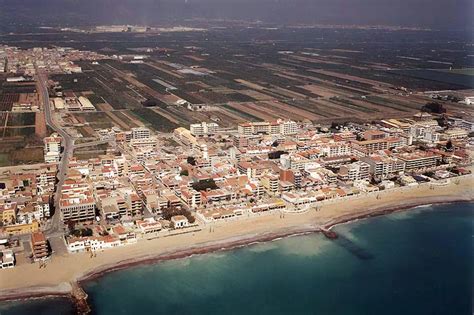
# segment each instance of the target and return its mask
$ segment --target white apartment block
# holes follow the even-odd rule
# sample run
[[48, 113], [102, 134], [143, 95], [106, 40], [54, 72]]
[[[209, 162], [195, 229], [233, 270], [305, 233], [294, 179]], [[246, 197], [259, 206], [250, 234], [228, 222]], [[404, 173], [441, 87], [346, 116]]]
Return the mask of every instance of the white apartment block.
[[370, 166], [370, 174], [375, 177], [384, 178], [404, 172], [405, 168], [405, 162], [396, 158], [383, 156], [370, 156], [360, 159], [366, 163]]
[[343, 142], [334, 142], [336, 143], [331, 143], [323, 144], [320, 149], [323, 154], [328, 157], [332, 157], [341, 156], [351, 155], [352, 151], [351, 146], [349, 143]]
[[313, 162], [309, 159], [301, 155], [297, 154], [282, 154], [280, 157], [280, 162], [281, 166], [285, 169], [304, 170], [306, 166], [307, 165], [312, 163]]
[[370, 167], [367, 163], [359, 161], [360, 162], [355, 162], [351, 164], [341, 166], [338, 175], [341, 180], [345, 180], [352, 181], [369, 179], [370, 175]]
[[131, 129], [132, 139], [146, 139], [151, 137], [151, 133], [150, 129], [143, 127], [137, 127]]
[[453, 122], [453, 126], [456, 127], [463, 129], [464, 129], [470, 132], [474, 131], [474, 122], [465, 120], [463, 119], [455, 118], [451, 118], [449, 119]]
[[468, 131], [460, 128], [454, 128], [445, 131], [443, 137], [448, 140], [460, 140], [468, 137], [469, 133]]
[[282, 120], [278, 120], [275, 122], [252, 122], [240, 123], [238, 126], [238, 133], [241, 135], [248, 136], [257, 134], [280, 135], [292, 135], [298, 133], [298, 127], [296, 122], [289, 120], [286, 121]]
[[283, 135], [293, 135], [297, 133], [298, 131], [298, 126], [296, 122], [288, 120], [289, 121], [284, 121], [280, 122], [280, 134]]
[[190, 127], [190, 131], [193, 136], [199, 136], [212, 135], [216, 133], [219, 127], [219, 125], [215, 123], [214, 123], [200, 122], [202, 123], [191, 124]]
[[185, 189], [181, 189], [181, 197], [186, 204], [188, 206], [194, 209], [200, 206], [201, 204], [201, 193], [191, 188], [187, 188]]
[[61, 146], [61, 137], [55, 134], [53, 134], [53, 135], [49, 137], [45, 137], [43, 140], [44, 144], [44, 158], [46, 163], [55, 163], [59, 162], [60, 158]]
[[93, 220], [95, 216], [95, 203], [92, 197], [88, 198], [84, 196], [78, 196], [75, 198], [69, 198], [66, 200], [61, 200], [60, 205], [60, 209], [62, 216], [63, 221], [66, 222], [70, 220], [75, 221], [82, 221]]
[[399, 154], [397, 157], [405, 163], [405, 170], [407, 171], [426, 168], [437, 166], [436, 165], [440, 157], [434, 154], [426, 152], [416, 152], [414, 153], [409, 153]]
[[381, 150], [386, 150], [392, 148], [397, 148], [402, 147], [407, 145], [407, 139], [402, 137], [392, 137], [386, 138], [373, 140], [357, 141], [352, 141], [352, 149], [354, 154], [358, 156], [366, 156]]

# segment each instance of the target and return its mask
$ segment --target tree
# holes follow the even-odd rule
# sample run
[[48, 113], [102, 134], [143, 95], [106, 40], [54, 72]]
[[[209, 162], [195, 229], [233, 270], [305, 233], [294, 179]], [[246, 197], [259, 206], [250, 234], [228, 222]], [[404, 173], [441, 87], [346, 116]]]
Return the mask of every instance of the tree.
[[166, 220], [170, 221], [172, 217], [178, 215], [182, 215], [186, 217], [189, 223], [193, 223], [195, 222], [195, 218], [191, 213], [190, 211], [182, 208], [170, 207], [162, 209], [162, 218]]
[[196, 161], [194, 157], [193, 156], [189, 156], [188, 158], [187, 156], [187, 163], [194, 166], [196, 165]]
[[190, 214], [189, 218], [187, 215], [187, 218], [189, 222], [190, 224], [191, 222], [191, 224], [195, 222], [195, 217]]
[[332, 122], [330, 128], [332, 130], [338, 130], [340, 127], [339, 123], [335, 122]]
[[75, 227], [76, 223], [74, 221], [70, 220], [69, 219], [66, 223], [67, 226], [70, 233], [72, 233], [75, 229]]
[[422, 112], [429, 112], [439, 114], [446, 113], [446, 109], [442, 104], [435, 102], [432, 102], [425, 104], [421, 109]]
[[288, 154], [288, 152], [280, 150], [279, 150], [277, 151], [276, 151], [268, 153], [268, 158], [271, 159], [279, 159], [281, 155], [286, 154]]
[[161, 210], [163, 219], [167, 220], [171, 220], [172, 217], [178, 215], [183, 215], [183, 211], [185, 210], [175, 207], [167, 207], [169, 208], [164, 208]]
[[156, 101], [152, 99], [148, 99], [141, 104], [144, 104], [142, 105], [146, 107], [150, 107], [157, 106], [158, 105]]
[[210, 189], [211, 190], [216, 189], [218, 188], [213, 179], [212, 178], [210, 179], [202, 180], [198, 182], [193, 183], [192, 186], [196, 191], [201, 191]]
[[453, 149], [453, 145], [451, 139], [449, 139], [446, 144], [446, 149], [447, 151], [451, 151]]
[[73, 230], [71, 234], [75, 236], [76, 237], [82, 237], [91, 236], [93, 235], [93, 231], [89, 228], [84, 228], [86, 229], [81, 229]]

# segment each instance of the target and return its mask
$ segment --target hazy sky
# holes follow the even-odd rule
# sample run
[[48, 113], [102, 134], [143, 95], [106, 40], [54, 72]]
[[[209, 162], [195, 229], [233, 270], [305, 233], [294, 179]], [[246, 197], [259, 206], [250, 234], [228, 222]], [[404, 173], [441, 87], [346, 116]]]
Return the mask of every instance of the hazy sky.
[[375, 24], [430, 27], [435, 28], [472, 28], [473, 0], [0, 0], [0, 18], [16, 21], [23, 20], [46, 23], [85, 23], [96, 24], [100, 22], [106, 23], [141, 24], [154, 24], [169, 20], [178, 21], [190, 18], [260, 20], [266, 22], [290, 24], [309, 23], [332, 24], [348, 24], [371, 25]]

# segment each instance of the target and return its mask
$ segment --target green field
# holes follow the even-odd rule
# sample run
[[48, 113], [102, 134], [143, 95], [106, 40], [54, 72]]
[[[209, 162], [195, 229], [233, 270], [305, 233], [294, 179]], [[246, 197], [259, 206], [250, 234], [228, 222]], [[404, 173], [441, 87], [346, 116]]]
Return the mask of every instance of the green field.
[[153, 128], [158, 131], [165, 132], [169, 132], [180, 126], [162, 116], [150, 109], [146, 108], [140, 108], [142, 109], [131, 110], [140, 120], [149, 125]]
[[35, 125], [35, 113], [17, 113], [11, 112], [13, 113], [9, 113], [7, 126], [30, 126]]
[[10, 157], [8, 153], [0, 153], [0, 167], [9, 166], [11, 165]]

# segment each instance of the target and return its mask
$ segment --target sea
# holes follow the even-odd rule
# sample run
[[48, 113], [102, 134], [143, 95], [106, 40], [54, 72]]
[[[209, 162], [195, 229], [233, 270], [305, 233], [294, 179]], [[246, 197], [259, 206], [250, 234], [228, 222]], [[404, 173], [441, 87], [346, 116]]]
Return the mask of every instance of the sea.
[[[85, 287], [94, 314], [322, 314], [358, 315], [363, 314], [431, 314], [471, 315], [473, 310], [474, 203], [450, 204], [418, 207], [410, 210], [339, 225], [334, 229], [339, 235], [338, 240], [330, 240], [319, 234], [296, 236], [222, 252], [217, 252], [116, 271], [86, 283]], [[0, 314], [73, 314], [73, 308], [67, 299], [56, 298], [27, 301], [0, 302]]]

